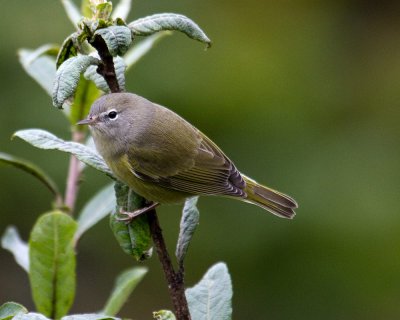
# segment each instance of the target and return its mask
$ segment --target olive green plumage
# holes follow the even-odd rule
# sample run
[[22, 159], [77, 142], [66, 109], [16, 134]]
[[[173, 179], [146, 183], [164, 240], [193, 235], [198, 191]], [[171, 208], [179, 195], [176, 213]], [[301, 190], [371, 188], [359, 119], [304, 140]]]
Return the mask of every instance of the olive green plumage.
[[259, 184], [239, 172], [231, 160], [210, 139], [189, 123], [170, 110], [131, 93], [112, 93], [99, 98], [92, 106], [88, 117], [79, 124], [89, 124], [97, 149], [118, 179], [130, 186], [134, 191], [149, 200], [160, 203], [177, 203], [182, 202], [188, 197], [196, 195], [213, 195], [229, 197], [251, 203], [263, 208], [280, 217], [291, 218], [295, 215], [296, 202], [286, 195]]

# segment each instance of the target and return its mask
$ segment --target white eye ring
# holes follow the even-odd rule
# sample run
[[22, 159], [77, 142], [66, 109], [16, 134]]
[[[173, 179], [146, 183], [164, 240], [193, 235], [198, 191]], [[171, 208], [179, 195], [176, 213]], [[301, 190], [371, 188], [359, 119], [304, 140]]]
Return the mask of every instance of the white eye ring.
[[115, 120], [118, 118], [118, 114], [116, 110], [115, 109], [111, 109], [108, 113], [107, 115], [109, 119], [114, 121]]

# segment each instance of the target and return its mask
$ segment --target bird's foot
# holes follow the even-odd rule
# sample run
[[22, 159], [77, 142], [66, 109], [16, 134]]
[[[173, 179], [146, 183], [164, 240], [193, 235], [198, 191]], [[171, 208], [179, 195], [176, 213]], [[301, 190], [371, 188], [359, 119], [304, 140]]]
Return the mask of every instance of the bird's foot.
[[124, 217], [117, 217], [116, 220], [125, 222], [127, 224], [131, 223], [135, 218], [144, 213], [153, 209], [159, 205], [159, 203], [151, 203], [151, 204], [147, 206], [140, 209], [138, 209], [132, 212], [125, 211], [121, 208], [119, 212], [119, 214], [123, 216]]

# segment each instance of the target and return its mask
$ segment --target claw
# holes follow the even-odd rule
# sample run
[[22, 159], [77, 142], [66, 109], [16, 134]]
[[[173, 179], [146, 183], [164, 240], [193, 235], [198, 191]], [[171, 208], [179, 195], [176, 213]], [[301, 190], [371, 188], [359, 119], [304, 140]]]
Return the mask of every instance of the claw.
[[159, 205], [159, 203], [152, 203], [152, 204], [146, 207], [139, 209], [136, 210], [132, 212], [125, 211], [121, 208], [119, 211], [119, 214], [124, 216], [126, 217], [116, 217], [116, 220], [119, 221], [124, 222], [127, 224], [131, 223], [133, 220], [133, 219], [146, 212], [153, 209]]

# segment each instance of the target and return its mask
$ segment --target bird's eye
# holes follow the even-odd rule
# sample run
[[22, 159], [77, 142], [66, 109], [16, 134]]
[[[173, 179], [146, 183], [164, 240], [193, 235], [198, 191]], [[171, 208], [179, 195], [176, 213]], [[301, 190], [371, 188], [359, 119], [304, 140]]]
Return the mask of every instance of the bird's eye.
[[108, 114], [109, 119], [114, 120], [116, 119], [118, 115], [117, 111], [113, 110], [111, 110]]

